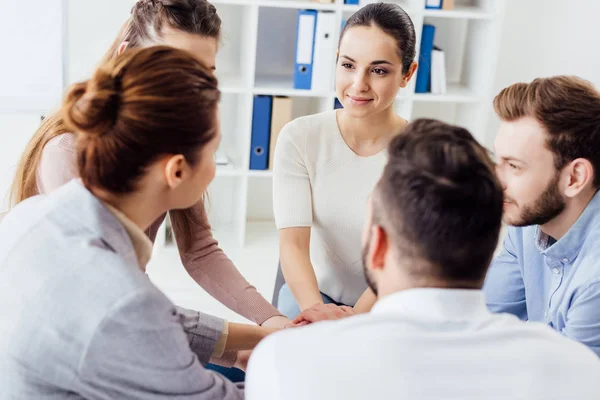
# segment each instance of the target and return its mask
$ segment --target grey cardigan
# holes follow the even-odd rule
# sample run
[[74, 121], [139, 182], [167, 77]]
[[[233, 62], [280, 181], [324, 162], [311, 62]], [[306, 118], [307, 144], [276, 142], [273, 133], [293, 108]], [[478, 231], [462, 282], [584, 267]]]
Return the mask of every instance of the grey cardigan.
[[123, 226], [109, 210], [78, 181], [74, 180], [47, 196], [37, 196], [21, 203], [10, 212], [0, 224], [0, 399], [44, 398], [59, 399], [74, 398], [97, 399], [243, 399], [243, 389], [201, 366], [210, 356], [223, 328], [221, 319], [177, 308], [156, 288], [139, 268], [131, 241]]

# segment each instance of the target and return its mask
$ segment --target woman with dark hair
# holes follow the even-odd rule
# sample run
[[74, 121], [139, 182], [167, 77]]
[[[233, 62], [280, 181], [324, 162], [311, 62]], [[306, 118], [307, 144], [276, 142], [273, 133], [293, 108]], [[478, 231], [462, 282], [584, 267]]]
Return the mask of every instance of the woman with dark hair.
[[363, 273], [360, 239], [368, 195], [381, 175], [386, 161], [386, 147], [393, 137], [402, 132], [408, 122], [394, 112], [393, 103], [399, 90], [407, 86], [416, 69], [415, 54], [416, 37], [413, 24], [407, 13], [397, 4], [379, 3], [365, 6], [349, 18], [340, 38], [336, 70], [336, 94], [343, 108], [297, 119], [286, 125], [279, 136], [275, 152], [274, 173], [274, 206], [276, 223], [280, 232], [280, 253], [282, 270], [287, 283], [281, 289], [277, 307], [287, 318], [295, 318], [304, 311], [294, 322], [313, 322], [330, 316], [334, 318], [368, 310], [376, 297], [368, 288]]

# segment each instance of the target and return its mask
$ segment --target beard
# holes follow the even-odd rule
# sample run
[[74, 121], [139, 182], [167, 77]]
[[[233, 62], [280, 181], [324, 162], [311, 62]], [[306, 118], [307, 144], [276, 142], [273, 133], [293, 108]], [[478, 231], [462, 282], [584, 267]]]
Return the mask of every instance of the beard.
[[524, 205], [518, 218], [512, 221], [508, 220], [506, 222], [510, 225], [520, 227], [534, 225], [544, 225], [562, 213], [566, 207], [566, 203], [558, 188], [559, 175], [558, 172], [548, 185], [544, 191], [532, 205]]
[[363, 267], [363, 271], [366, 281], [373, 292], [377, 297], [378, 293], [377, 285], [369, 269], [368, 270], [366, 259], [367, 259], [368, 251], [370, 247], [371, 239], [371, 234], [369, 229], [369, 234], [366, 242], [363, 246], [361, 251]]

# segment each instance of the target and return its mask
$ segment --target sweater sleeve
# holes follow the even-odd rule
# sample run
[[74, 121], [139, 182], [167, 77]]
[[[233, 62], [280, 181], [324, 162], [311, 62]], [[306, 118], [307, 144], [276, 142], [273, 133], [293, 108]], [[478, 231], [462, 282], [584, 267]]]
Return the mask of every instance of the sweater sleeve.
[[75, 139], [74, 135], [70, 134], [63, 134], [52, 139], [44, 146], [38, 168], [36, 174], [37, 185], [39, 194], [47, 194], [60, 187], [74, 178], [78, 175], [76, 162]]
[[193, 226], [191, 247], [186, 251], [182, 251], [183, 248], [177, 237], [181, 237], [174, 226], [175, 237], [179, 244], [182, 263], [190, 276], [212, 296], [233, 311], [260, 325], [271, 317], [281, 315], [242, 275], [231, 261], [220, 248], [217, 241], [212, 235], [211, 227], [207, 222], [207, 217], [203, 202], [199, 202], [196, 209], [205, 223]]
[[304, 147], [305, 136], [297, 131], [298, 127], [297, 121], [292, 121], [283, 128], [278, 139], [274, 155], [273, 200], [275, 220], [278, 229], [297, 227], [310, 227], [313, 221], [312, 210], [311, 185]]

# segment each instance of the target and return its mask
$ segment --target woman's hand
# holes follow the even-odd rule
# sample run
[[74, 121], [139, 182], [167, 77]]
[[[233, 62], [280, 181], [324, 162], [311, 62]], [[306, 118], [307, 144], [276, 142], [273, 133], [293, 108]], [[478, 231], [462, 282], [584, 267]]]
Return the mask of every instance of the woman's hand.
[[263, 322], [262, 326], [268, 328], [282, 329], [286, 328], [291, 327], [293, 326], [293, 322], [289, 319], [283, 316], [275, 316], [270, 318]]
[[318, 303], [305, 310], [292, 321], [297, 326], [302, 326], [307, 324], [325, 320], [337, 320], [355, 315], [355, 311], [352, 307], [344, 306], [338, 306], [334, 304], [324, 304]]

